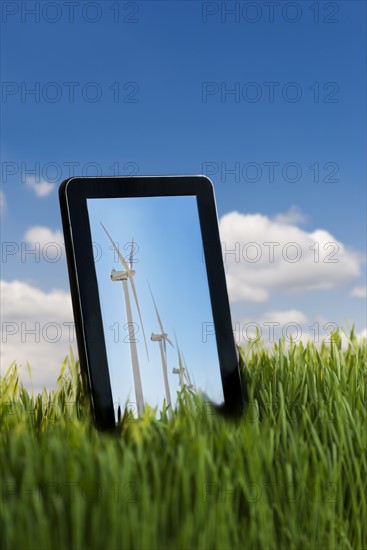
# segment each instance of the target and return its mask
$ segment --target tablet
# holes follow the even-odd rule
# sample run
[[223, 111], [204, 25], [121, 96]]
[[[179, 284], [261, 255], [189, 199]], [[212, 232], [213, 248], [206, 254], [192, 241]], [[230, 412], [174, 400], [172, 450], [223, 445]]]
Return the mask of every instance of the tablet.
[[103, 430], [113, 429], [127, 410], [137, 420], [149, 406], [155, 410], [158, 417], [165, 415], [170, 418], [185, 396], [196, 396], [195, 402], [203, 403], [231, 415], [238, 415], [243, 409], [244, 399], [227, 293], [213, 187], [209, 179], [203, 176], [135, 176], [131, 177], [75, 177], [64, 181], [59, 188], [60, 203], [80, 364], [87, 377], [96, 427]]

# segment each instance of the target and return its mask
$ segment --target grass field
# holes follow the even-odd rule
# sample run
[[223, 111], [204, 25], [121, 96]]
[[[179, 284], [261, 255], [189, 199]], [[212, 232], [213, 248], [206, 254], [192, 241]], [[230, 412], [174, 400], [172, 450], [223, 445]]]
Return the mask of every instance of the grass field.
[[[157, 421], [153, 411], [147, 411], [139, 422], [125, 417], [117, 435], [97, 433], [90, 420], [88, 403], [80, 382], [77, 363], [71, 354], [63, 364], [56, 391], [32, 397], [19, 383], [17, 366], [13, 364], [0, 381], [1, 453], [0, 470], [2, 489], [0, 529], [3, 549], [148, 549], [294, 549], [367, 549], [367, 386], [366, 341], [357, 342], [352, 330], [347, 349], [342, 349], [339, 335], [333, 335], [334, 342], [318, 349], [313, 345], [292, 344], [286, 348], [282, 342], [267, 351], [259, 342], [241, 351], [243, 376], [249, 395], [249, 403], [243, 418], [237, 422], [224, 421], [199, 402], [179, 409], [169, 422], [165, 416]], [[182, 405], [188, 396], [182, 395]]]

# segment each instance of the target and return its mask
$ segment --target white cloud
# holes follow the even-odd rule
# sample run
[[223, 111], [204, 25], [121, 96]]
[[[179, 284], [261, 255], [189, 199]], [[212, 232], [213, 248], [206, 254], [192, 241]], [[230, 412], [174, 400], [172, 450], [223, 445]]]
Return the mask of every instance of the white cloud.
[[263, 288], [258, 287], [253, 284], [247, 284], [242, 279], [241, 284], [237, 284], [237, 279], [235, 275], [233, 276], [227, 269], [226, 277], [229, 295], [230, 300], [234, 302], [239, 301], [263, 302], [267, 300], [268, 296], [268, 292]]
[[236, 341], [239, 344], [243, 345], [250, 339], [256, 338], [257, 329], [260, 333], [260, 336], [265, 345], [271, 345], [279, 339], [283, 335], [287, 340], [290, 336], [297, 337], [299, 341], [307, 328], [307, 317], [302, 311], [296, 310], [281, 310], [266, 312], [252, 319], [242, 320], [241, 321], [234, 319], [233, 325]]
[[359, 276], [361, 259], [357, 253], [347, 250], [345, 246], [328, 232], [320, 229], [312, 232], [308, 232], [279, 218], [272, 219], [260, 214], [243, 214], [234, 211], [222, 216], [219, 226], [230, 301], [246, 301], [263, 302], [268, 299], [272, 291], [301, 292], [319, 289], [330, 290], [349, 282]]
[[366, 286], [356, 286], [351, 290], [350, 295], [352, 297], [362, 298], [366, 298], [367, 294]]
[[0, 281], [2, 321], [1, 327], [2, 331], [1, 364], [4, 371], [15, 360], [22, 365], [22, 380], [30, 387], [26, 366], [27, 360], [30, 364], [34, 389], [38, 391], [44, 386], [51, 388], [55, 386], [61, 364], [71, 344], [76, 353], [76, 345], [70, 294], [62, 290], [54, 290], [47, 292], [23, 282], [16, 280], [10, 282]]
[[292, 225], [301, 224], [306, 221], [306, 217], [297, 206], [292, 206], [286, 214], [280, 214], [276, 215], [273, 219], [274, 222], [280, 224]]
[[36, 196], [42, 198], [48, 196], [52, 192], [55, 187], [55, 183], [50, 182], [43, 180], [37, 181], [37, 178], [32, 176], [27, 176], [25, 182], [26, 186], [34, 192]]
[[42, 247], [51, 243], [57, 243], [60, 247], [64, 248], [64, 240], [63, 233], [59, 230], [53, 231], [47, 227], [43, 226], [34, 226], [29, 228], [26, 232], [24, 236], [25, 240], [32, 244], [39, 243], [41, 247]]
[[0, 192], [0, 213], [4, 214], [6, 207], [6, 199], [5, 194], [1, 189]]
[[298, 310], [286, 310], [284, 311], [276, 311], [268, 312], [263, 315], [263, 320], [269, 322], [275, 322], [281, 324], [279, 325], [284, 325], [289, 323], [293, 323], [302, 324], [307, 322], [307, 318], [305, 314]]

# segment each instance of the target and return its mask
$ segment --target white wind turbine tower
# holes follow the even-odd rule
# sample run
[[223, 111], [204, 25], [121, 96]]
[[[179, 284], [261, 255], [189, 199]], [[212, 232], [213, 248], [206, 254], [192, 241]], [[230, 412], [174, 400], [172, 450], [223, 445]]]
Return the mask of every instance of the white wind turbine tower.
[[148, 350], [142, 321], [134, 280], [135, 272], [132, 268], [132, 260], [133, 248], [132, 248], [129, 261], [130, 265], [128, 265], [106, 229], [101, 222], [100, 222], [103, 229], [108, 237], [116, 252], [122, 265], [126, 269], [123, 271], [117, 271], [113, 268], [110, 276], [112, 281], [122, 281], [125, 300], [126, 315], [128, 327], [131, 358], [133, 377], [138, 414], [142, 414], [144, 411], [144, 401], [137, 350], [132, 312], [131, 307], [128, 283], [129, 279], [139, 317], [144, 339], [147, 356], [149, 360]]
[[158, 321], [162, 333], [157, 334], [153, 333], [151, 335], [151, 340], [159, 342], [162, 366], [163, 378], [165, 391], [167, 411], [168, 418], [171, 418], [172, 414], [172, 404], [169, 385], [167, 370], [166, 342], [167, 341], [173, 348], [173, 345], [164, 329], [153, 295], [152, 291], [148, 282]]

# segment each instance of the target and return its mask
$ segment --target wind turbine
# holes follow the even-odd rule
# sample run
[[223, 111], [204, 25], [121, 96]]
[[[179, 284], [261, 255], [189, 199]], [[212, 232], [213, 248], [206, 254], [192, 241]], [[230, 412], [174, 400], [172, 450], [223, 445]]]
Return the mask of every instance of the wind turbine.
[[184, 376], [186, 380], [186, 385], [187, 389], [194, 391], [196, 393], [197, 391], [194, 383], [192, 383], [189, 372], [187, 368], [186, 362], [185, 361]]
[[151, 335], [151, 340], [159, 342], [162, 366], [163, 377], [165, 392], [167, 408], [167, 413], [169, 419], [172, 415], [172, 405], [169, 384], [167, 370], [166, 343], [167, 341], [173, 348], [173, 345], [164, 329], [157, 307], [154, 298], [152, 291], [148, 282], [158, 321], [162, 333], [157, 334], [153, 333]]
[[[178, 351], [179, 367], [177, 368], [173, 368], [172, 372], [179, 375], [179, 385], [182, 390], [185, 385], [188, 389], [196, 391], [196, 387], [192, 384], [185, 360], [181, 354], [180, 349], [178, 345], [177, 337], [175, 333], [176, 346]], [[183, 365], [184, 362], [185, 368]]]
[[185, 383], [184, 380], [184, 368], [180, 366], [179, 368], [174, 367], [172, 371], [174, 375], [175, 374], [178, 374], [179, 376], [179, 385], [180, 389], [183, 389]]
[[133, 319], [129, 291], [128, 280], [130, 281], [131, 287], [139, 317], [144, 339], [147, 356], [149, 361], [149, 355], [139, 305], [134, 280], [135, 270], [131, 269], [132, 263], [133, 247], [131, 251], [129, 261], [129, 266], [120, 252], [104, 225], [100, 222], [102, 227], [115, 250], [124, 269], [123, 271], [117, 271], [113, 268], [110, 276], [112, 281], [122, 281], [125, 300], [126, 315], [129, 335], [130, 351], [132, 366], [133, 377], [138, 414], [144, 413], [144, 400], [141, 381], [140, 372], [135, 335]]

